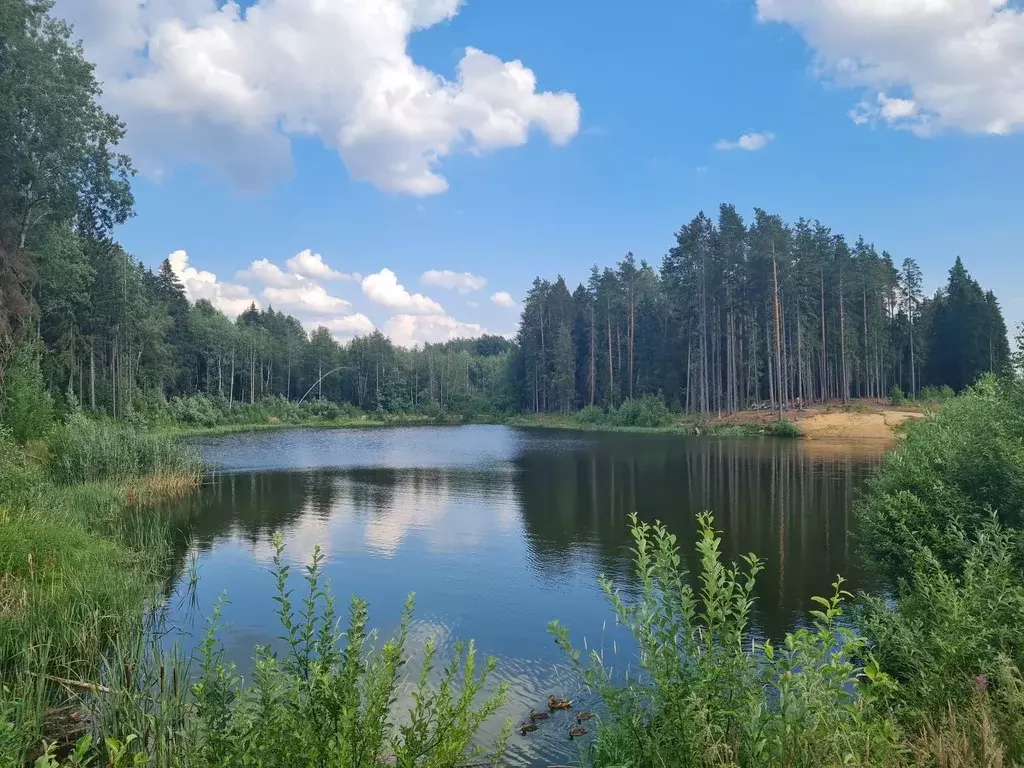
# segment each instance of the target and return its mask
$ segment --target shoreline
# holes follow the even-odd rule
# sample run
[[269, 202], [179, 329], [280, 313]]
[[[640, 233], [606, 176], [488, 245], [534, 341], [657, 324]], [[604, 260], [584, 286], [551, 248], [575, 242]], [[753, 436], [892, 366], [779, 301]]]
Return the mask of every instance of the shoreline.
[[821, 404], [785, 411], [782, 422], [773, 411], [742, 411], [705, 420], [694, 416], [680, 416], [672, 423], [656, 426], [635, 426], [581, 421], [577, 414], [524, 414], [466, 419], [459, 417], [392, 416], [380, 420], [369, 417], [328, 420], [281, 421], [228, 424], [206, 427], [175, 424], [155, 426], [154, 431], [174, 437], [198, 437], [305, 428], [344, 429], [463, 426], [489, 424], [526, 428], [551, 429], [580, 432], [600, 432], [632, 434], [669, 435], [684, 437], [774, 437], [805, 440], [856, 441], [875, 440], [889, 442], [900, 437], [907, 423], [925, 418], [927, 414], [920, 406], [897, 407], [873, 401], [855, 401], [849, 405]]

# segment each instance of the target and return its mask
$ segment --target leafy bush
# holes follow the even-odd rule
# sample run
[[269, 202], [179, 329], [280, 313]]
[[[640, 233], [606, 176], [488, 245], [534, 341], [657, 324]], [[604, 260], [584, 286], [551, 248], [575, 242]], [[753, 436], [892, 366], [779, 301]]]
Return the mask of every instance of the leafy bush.
[[654, 428], [668, 425], [671, 421], [671, 415], [665, 403], [660, 397], [647, 396], [639, 399], [629, 400], [622, 404], [614, 413], [612, 417], [613, 422], [616, 426], [631, 427]]
[[894, 385], [891, 391], [890, 400], [891, 404], [896, 407], [901, 407], [907, 404], [907, 398], [901, 387]]
[[585, 425], [596, 425], [608, 422], [608, 416], [603, 408], [593, 405], [588, 405], [581, 410], [576, 416], [576, 420]]
[[946, 385], [939, 387], [930, 385], [923, 388], [919, 394], [918, 399], [921, 401], [940, 404], [955, 398], [956, 394], [950, 386]]
[[40, 354], [34, 346], [25, 345], [16, 349], [3, 381], [3, 391], [0, 400], [0, 424], [5, 425], [15, 440], [21, 444], [45, 436], [52, 426], [54, 409], [52, 399], [46, 389], [40, 365]]
[[863, 552], [877, 565], [887, 583], [897, 583], [920, 552], [927, 549], [943, 569], [953, 574], [961, 573], [969, 550], [968, 545], [988, 524], [993, 512], [1003, 526], [1013, 529], [1024, 528], [1024, 396], [1020, 384], [984, 378], [961, 396], [948, 401], [941, 411], [907, 428], [906, 437], [868, 482], [865, 495], [857, 506], [858, 526]]
[[[812, 613], [812, 625], [787, 635], [781, 646], [751, 641], [749, 623], [756, 577], [763, 565], [753, 554], [743, 558], [743, 567], [722, 563], [721, 544], [710, 514], [700, 515], [697, 547], [699, 591], [692, 589], [681, 570], [676, 538], [660, 525], [649, 526], [632, 517], [633, 552], [641, 593], [630, 603], [622, 598], [608, 579], [601, 582], [619, 624], [631, 631], [639, 647], [640, 671], [624, 680], [603, 663], [602, 654], [593, 650], [586, 662], [570, 642], [568, 629], [554, 622], [549, 629], [590, 688], [599, 693], [608, 712], [602, 718], [588, 760], [593, 766], [812, 766], [875, 762], [883, 765], [896, 751], [896, 731], [878, 703], [893, 685], [866, 653], [863, 641], [839, 624], [847, 594], [836, 581], [831, 598], [815, 598], [821, 609]], [[869, 659], [865, 670], [854, 660], [860, 657]]]
[[926, 550], [917, 554], [912, 579], [902, 579], [893, 597], [866, 599], [860, 613], [860, 627], [872, 641], [880, 665], [900, 682], [900, 701], [911, 724], [919, 726], [922, 720], [938, 721], [946, 717], [950, 707], [958, 711], [968, 708], [979, 687], [991, 688], [1005, 743], [1017, 746], [1018, 757], [1024, 757], [1024, 697], [1020, 697], [1020, 686], [1012, 684], [1024, 663], [1024, 587], [1019, 576], [1022, 564], [1020, 533], [1005, 530], [993, 518], [972, 538], [963, 537], [966, 553], [961, 574], [946, 572], [936, 557]]
[[787, 419], [783, 418], [774, 424], [770, 433], [776, 437], [793, 438], [801, 437], [801, 433], [794, 423]]

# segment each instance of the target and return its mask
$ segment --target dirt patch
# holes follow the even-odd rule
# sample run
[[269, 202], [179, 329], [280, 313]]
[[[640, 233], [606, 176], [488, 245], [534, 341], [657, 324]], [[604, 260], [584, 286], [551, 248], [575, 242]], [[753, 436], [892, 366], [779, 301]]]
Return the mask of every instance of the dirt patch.
[[[838, 404], [819, 404], [800, 409], [792, 409], [785, 412], [784, 417], [793, 422], [804, 437], [813, 440], [894, 440], [896, 428], [908, 420], [923, 418], [923, 413], [916, 408], [900, 409], [889, 406], [882, 401], [868, 400], [857, 400], [845, 406]], [[768, 425], [778, 420], [777, 413], [766, 410], [740, 412], [724, 417], [716, 423], [731, 425]]]
[[924, 417], [920, 412], [887, 409], [867, 412], [845, 411], [828, 412], [812, 414], [795, 420], [798, 429], [807, 437], [813, 439], [892, 439], [898, 426], [909, 420]]

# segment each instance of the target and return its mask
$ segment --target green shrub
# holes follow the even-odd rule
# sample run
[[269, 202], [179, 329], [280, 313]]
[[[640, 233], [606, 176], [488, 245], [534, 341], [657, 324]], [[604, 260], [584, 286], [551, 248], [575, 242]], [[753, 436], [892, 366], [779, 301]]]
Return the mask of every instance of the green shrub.
[[956, 397], [956, 394], [950, 386], [946, 385], [939, 387], [930, 385], [923, 388], [919, 394], [918, 399], [921, 401], [941, 404]]
[[595, 405], [588, 405], [576, 414], [575, 419], [584, 425], [596, 425], [608, 422], [608, 415], [602, 408]]
[[44, 437], [52, 426], [54, 409], [52, 399], [46, 390], [40, 365], [40, 352], [33, 346], [25, 345], [16, 349], [3, 381], [3, 391], [0, 400], [0, 423], [8, 429], [15, 440], [21, 443]]
[[884, 582], [893, 584], [906, 574], [908, 565], [924, 548], [930, 551], [944, 570], [957, 575], [962, 569], [968, 551], [967, 542], [977, 537], [994, 512], [1002, 525], [1012, 529], [1024, 528], [1024, 399], [1020, 384], [984, 379], [961, 396], [947, 401], [941, 411], [907, 427], [906, 437], [868, 481], [866, 491], [856, 508], [862, 551], [879, 569]]
[[880, 665], [900, 683], [900, 701], [910, 726], [916, 729], [925, 719], [942, 720], [951, 706], [956, 712], [966, 709], [978, 691], [979, 681], [992, 681], [982, 683], [995, 697], [1005, 743], [1016, 746], [1017, 757], [1024, 757], [1024, 697], [1018, 698], [1006, 681], [1017, 676], [1024, 665], [1024, 586], [1021, 582], [1022, 552], [1020, 532], [1009, 532], [992, 519], [971, 539], [962, 534], [965, 555], [961, 574], [948, 573], [936, 557], [926, 550], [918, 553], [913, 564], [913, 577], [901, 580], [893, 596], [865, 599], [859, 614], [859, 627], [871, 639]]
[[891, 404], [896, 407], [903, 407], [907, 402], [907, 398], [901, 387], [894, 385], [891, 391], [890, 398]]
[[660, 397], [647, 396], [639, 399], [628, 400], [617, 409], [612, 416], [612, 421], [616, 426], [629, 427], [654, 428], [666, 426], [671, 422], [671, 415], [665, 403]]
[[[688, 585], [674, 536], [661, 525], [649, 526], [632, 518], [633, 551], [640, 595], [628, 603], [609, 580], [601, 581], [618, 623], [632, 633], [639, 647], [640, 669], [624, 678], [604, 663], [603, 653], [594, 649], [587, 660], [570, 642], [568, 629], [554, 622], [549, 629], [590, 688], [599, 694], [605, 707], [587, 762], [596, 766], [797, 766], [885, 763], [897, 750], [895, 727], [878, 704], [893, 685], [867, 654], [863, 641], [839, 624], [847, 594], [837, 580], [831, 598], [815, 598], [821, 609], [812, 612], [812, 625], [787, 635], [780, 647], [751, 640], [749, 623], [756, 577], [763, 565], [753, 554], [743, 558], [743, 567], [722, 563], [721, 544], [710, 514], [700, 516], [697, 549], [699, 590]], [[867, 657], [867, 669], [858, 667], [857, 657]]]
[[791, 438], [801, 437], [801, 433], [794, 423], [787, 419], [783, 418], [774, 424], [770, 429], [770, 433], [776, 437]]

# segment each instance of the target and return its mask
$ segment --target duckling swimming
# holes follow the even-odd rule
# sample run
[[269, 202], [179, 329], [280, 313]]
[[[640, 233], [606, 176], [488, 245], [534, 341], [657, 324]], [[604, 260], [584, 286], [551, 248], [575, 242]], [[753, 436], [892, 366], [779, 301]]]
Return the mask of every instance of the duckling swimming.
[[570, 709], [572, 705], [571, 700], [563, 698], [556, 698], [553, 696], [548, 696], [548, 705], [550, 710], [561, 710]]

